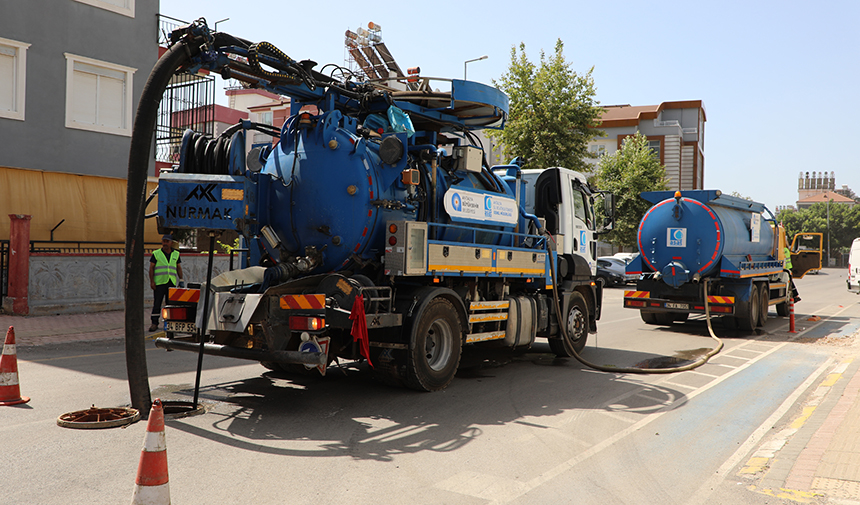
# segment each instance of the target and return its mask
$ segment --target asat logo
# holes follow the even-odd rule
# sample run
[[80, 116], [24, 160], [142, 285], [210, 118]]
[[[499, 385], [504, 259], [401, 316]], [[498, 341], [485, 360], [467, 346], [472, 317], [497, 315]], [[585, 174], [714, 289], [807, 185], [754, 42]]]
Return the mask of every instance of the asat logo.
[[492, 217], [492, 197], [488, 195], [484, 197], [484, 211], [485, 217]]
[[217, 200], [211, 192], [218, 186], [214, 183], [205, 186], [199, 183], [186, 198], [185, 201], [187, 202], [193, 198], [199, 201], [204, 199], [212, 202], [216, 202]]
[[453, 193], [452, 198], [452, 205], [454, 210], [458, 212], [462, 211], [462, 203], [460, 195], [457, 193]]
[[667, 228], [667, 247], [686, 247], [686, 228]]

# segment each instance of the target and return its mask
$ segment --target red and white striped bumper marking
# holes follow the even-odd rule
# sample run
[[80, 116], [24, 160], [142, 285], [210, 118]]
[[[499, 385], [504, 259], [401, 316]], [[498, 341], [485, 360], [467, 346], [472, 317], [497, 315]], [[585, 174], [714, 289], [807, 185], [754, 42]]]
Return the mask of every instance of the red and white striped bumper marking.
[[280, 299], [280, 308], [288, 310], [318, 310], [325, 309], [325, 294], [314, 294], [312, 295], [283, 295]]

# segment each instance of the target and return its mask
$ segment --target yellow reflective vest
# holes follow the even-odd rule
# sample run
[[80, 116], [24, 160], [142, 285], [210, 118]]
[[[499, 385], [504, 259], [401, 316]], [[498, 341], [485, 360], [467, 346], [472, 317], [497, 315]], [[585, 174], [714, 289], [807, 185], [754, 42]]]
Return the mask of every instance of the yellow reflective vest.
[[172, 281], [174, 286], [177, 285], [178, 276], [177, 273], [177, 266], [180, 254], [178, 250], [172, 250], [169, 261], [161, 248], [153, 252], [156, 261], [154, 272], [154, 281], [156, 285], [162, 285]]

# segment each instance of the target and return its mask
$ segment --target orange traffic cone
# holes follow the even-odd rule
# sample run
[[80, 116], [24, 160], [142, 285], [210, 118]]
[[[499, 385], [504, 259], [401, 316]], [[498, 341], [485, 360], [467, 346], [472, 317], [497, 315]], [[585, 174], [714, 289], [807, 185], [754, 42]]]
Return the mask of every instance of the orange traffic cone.
[[132, 501], [132, 505], [170, 505], [167, 462], [163, 407], [160, 399], [156, 399], [153, 404], [148, 421], [145, 440], [139, 463]]
[[2, 358], [0, 358], [0, 406], [16, 405], [28, 402], [30, 398], [21, 396], [20, 391], [18, 377], [16, 344], [15, 341], [14, 328], [10, 326], [7, 332], [2, 354]]

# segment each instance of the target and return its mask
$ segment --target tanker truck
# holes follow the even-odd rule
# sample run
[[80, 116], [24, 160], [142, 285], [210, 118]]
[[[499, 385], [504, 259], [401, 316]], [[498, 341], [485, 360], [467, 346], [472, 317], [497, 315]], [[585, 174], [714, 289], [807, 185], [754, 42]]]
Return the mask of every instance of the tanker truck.
[[[791, 279], [784, 267], [785, 232], [767, 208], [761, 203], [727, 195], [718, 190], [643, 192], [640, 197], [653, 204], [640, 221], [637, 238], [639, 253], [627, 267], [627, 272], [639, 275], [635, 290], [624, 293], [624, 307], [639, 310], [642, 319], [646, 324], [665, 325], [684, 321], [692, 314], [704, 314], [706, 302], [711, 314], [720, 315], [726, 328], [750, 331], [765, 324], [770, 306], [775, 305], [777, 315], [789, 316], [789, 298], [791, 294]], [[802, 277], [805, 267], [793, 265], [792, 275]]]
[[[156, 340], [157, 347], [254, 360], [269, 368], [292, 373], [322, 373], [341, 360], [366, 361], [374, 374], [385, 382], [425, 391], [443, 390], [455, 376], [464, 346], [525, 349], [542, 337], [556, 355], [567, 357], [583, 350], [589, 333], [596, 332], [602, 304], [602, 284], [595, 282], [597, 234], [610, 228], [615, 199], [592, 188], [583, 174], [560, 167], [524, 168], [521, 163], [490, 167], [472, 130], [504, 127], [509, 98], [496, 88], [464, 80], [437, 80], [412, 75], [360, 81], [340, 69], [328, 76], [314, 70], [314, 62], [295, 62], [275, 47], [209, 31], [203, 21], [173, 32], [175, 50], [191, 55], [178, 71], [210, 70], [291, 98], [291, 115], [280, 129], [244, 121], [215, 137], [188, 130], [182, 140], [178, 167], [160, 174], [158, 185], [158, 225], [161, 230], [197, 230], [215, 237], [221, 230], [236, 230], [242, 235], [241, 269], [224, 272], [193, 289], [173, 288], [163, 312], [166, 336]], [[245, 152], [246, 134], [253, 129], [275, 136], [277, 142]], [[597, 227], [594, 200], [603, 201], [607, 218]]]

